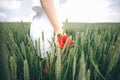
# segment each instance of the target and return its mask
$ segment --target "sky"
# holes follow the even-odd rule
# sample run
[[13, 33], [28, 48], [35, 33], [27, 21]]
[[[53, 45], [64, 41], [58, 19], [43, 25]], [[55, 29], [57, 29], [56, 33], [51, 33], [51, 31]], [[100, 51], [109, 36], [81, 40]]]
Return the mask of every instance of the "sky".
[[[68, 0], [62, 5], [62, 9], [61, 7], [63, 13], [61, 13], [61, 20], [64, 22], [67, 18], [69, 22], [120, 22], [120, 0]], [[32, 1], [30, 0], [0, 0], [0, 22], [17, 22], [21, 21], [30, 22], [32, 21], [32, 18], [35, 13], [33, 12], [31, 8], [32, 4]]]

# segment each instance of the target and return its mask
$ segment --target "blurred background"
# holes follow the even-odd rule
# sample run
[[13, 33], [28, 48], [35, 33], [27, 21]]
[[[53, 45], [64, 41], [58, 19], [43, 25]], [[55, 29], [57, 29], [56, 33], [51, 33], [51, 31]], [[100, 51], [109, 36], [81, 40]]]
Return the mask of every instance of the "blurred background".
[[[62, 5], [61, 10], [65, 13], [60, 13], [62, 14], [61, 19], [64, 22], [67, 18], [69, 22], [120, 22], [120, 0], [68, 0], [67, 2]], [[31, 22], [32, 18], [32, 17], [35, 13], [32, 11], [31, 7], [32, 1], [30, 0], [0, 0], [0, 22], [18, 22], [22, 21], [27, 22]]]

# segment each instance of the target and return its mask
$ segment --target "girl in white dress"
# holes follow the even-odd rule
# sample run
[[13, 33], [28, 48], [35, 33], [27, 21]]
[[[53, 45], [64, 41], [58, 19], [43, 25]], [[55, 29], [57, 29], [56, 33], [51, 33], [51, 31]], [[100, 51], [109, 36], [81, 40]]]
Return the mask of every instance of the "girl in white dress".
[[[62, 32], [62, 26], [60, 21], [59, 20], [60, 15], [60, 11], [59, 9], [61, 4], [65, 2], [65, 0], [33, 0], [32, 3], [32, 10], [35, 11], [36, 15], [34, 16], [33, 17], [33, 18], [30, 29], [30, 35], [34, 43], [35, 46], [35, 41], [39, 39], [40, 39], [40, 44], [41, 54], [41, 58], [44, 58], [46, 56], [46, 52], [49, 51], [50, 51], [50, 45], [49, 41], [51, 41], [55, 31], [56, 36], [57, 34]], [[44, 41], [43, 43], [42, 37], [42, 33], [44, 33]]]

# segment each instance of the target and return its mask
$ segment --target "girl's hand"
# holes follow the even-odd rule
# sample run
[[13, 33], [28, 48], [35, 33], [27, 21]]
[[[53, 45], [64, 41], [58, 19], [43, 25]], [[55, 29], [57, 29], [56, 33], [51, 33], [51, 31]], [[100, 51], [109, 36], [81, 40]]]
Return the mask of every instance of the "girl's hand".
[[62, 34], [63, 34], [63, 29], [61, 27], [57, 27], [60, 28], [55, 30], [55, 35]]
[[55, 30], [55, 44], [58, 45], [57, 41], [58, 35], [62, 35], [63, 33], [63, 29], [61, 28], [57, 30]]

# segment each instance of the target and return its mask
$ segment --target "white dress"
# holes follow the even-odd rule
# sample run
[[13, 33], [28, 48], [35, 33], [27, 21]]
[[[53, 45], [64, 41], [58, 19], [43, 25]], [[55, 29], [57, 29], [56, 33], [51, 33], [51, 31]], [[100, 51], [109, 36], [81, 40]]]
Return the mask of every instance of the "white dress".
[[[47, 16], [42, 8], [40, 0], [32, 0], [32, 10], [35, 11], [36, 15], [33, 16], [33, 19], [31, 23], [30, 30], [30, 36], [35, 46], [35, 41], [39, 39], [40, 41], [41, 58], [43, 58], [47, 55], [46, 53], [48, 50], [49, 52], [51, 47], [49, 41], [51, 41], [53, 36], [54, 32], [53, 28], [50, 22], [51, 21], [49, 21]], [[58, 19], [59, 19], [60, 16], [59, 12], [60, 14], [60, 8], [61, 4], [65, 2], [67, 0], [54, 0], [54, 3]], [[44, 41], [43, 43], [42, 35], [42, 31], [44, 34]]]

